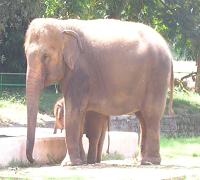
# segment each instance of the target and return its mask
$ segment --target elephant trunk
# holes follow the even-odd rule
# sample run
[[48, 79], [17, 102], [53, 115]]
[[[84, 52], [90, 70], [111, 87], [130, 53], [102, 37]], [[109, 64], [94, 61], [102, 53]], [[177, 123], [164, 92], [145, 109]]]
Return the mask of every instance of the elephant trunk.
[[26, 151], [26, 155], [29, 162], [33, 163], [34, 160], [32, 156], [35, 139], [35, 131], [37, 119], [37, 115], [39, 107], [39, 101], [41, 90], [42, 90], [44, 86], [44, 82], [41, 77], [42, 77], [40, 73], [39, 75], [38, 72], [33, 72], [35, 71], [29, 69], [27, 70], [26, 81], [26, 92], [27, 110], [27, 132]]

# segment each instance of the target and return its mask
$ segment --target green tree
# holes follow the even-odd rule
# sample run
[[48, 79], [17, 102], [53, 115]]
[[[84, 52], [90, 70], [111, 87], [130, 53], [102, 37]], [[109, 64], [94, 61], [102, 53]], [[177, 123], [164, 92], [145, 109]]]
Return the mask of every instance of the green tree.
[[195, 60], [197, 63], [197, 75], [195, 88], [196, 92], [200, 93], [200, 1], [198, 0], [169, 0], [167, 1], [159, 0], [163, 6], [162, 7], [163, 12], [167, 12], [166, 13], [162, 18], [164, 23], [168, 28], [168, 35], [171, 40], [172, 44], [173, 42], [173, 47], [179, 55], [185, 55], [187, 59]]
[[35, 17], [54, 17], [63, 19], [72, 18], [88, 19], [103, 18], [113, 18], [133, 21], [142, 22], [151, 26], [154, 28], [164, 36], [170, 44], [174, 52], [181, 57], [184, 57], [188, 60], [196, 60], [198, 65], [197, 72], [196, 87], [196, 91], [200, 93], [200, 15], [200, 0], [14, 0], [1, 0], [0, 5], [0, 71], [24, 71], [25, 65], [23, 48], [24, 36], [25, 32], [30, 21]]
[[24, 49], [23, 49], [25, 30], [26, 32], [27, 27], [31, 20], [32, 19], [38, 15], [38, 10], [40, 9], [39, 4], [40, 6], [39, 0], [1, 0], [0, 7], [0, 72], [21, 72], [25, 71], [25, 64]]

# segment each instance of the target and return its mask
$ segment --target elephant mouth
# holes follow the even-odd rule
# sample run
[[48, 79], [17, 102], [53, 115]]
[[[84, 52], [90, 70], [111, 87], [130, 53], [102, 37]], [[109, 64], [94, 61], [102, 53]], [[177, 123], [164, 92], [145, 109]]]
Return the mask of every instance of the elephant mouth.
[[53, 81], [47, 80], [45, 78], [44, 83], [42, 89], [43, 89], [52, 85], [58, 84], [57, 83], [57, 81]]

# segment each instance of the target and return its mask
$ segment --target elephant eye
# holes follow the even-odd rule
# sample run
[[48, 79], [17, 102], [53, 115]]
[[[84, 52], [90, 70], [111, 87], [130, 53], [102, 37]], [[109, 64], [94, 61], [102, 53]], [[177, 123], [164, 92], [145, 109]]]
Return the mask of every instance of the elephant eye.
[[44, 64], [48, 63], [49, 59], [48, 53], [47, 55], [46, 52], [43, 56], [42, 60]]

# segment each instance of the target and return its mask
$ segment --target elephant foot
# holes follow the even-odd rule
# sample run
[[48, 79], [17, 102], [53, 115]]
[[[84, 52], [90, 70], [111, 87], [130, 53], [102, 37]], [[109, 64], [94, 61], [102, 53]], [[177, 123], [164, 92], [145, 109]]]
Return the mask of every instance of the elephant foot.
[[81, 156], [81, 161], [84, 163], [82, 164], [87, 164], [87, 160], [85, 155], [83, 156]]
[[67, 166], [74, 166], [83, 165], [84, 164], [82, 160], [80, 159], [73, 160], [73, 162], [71, 161], [67, 161], [64, 159], [61, 164], [61, 166], [64, 166], [62, 167]]
[[33, 155], [27, 152], [26, 155], [28, 160], [32, 165], [35, 161], [32, 156]]
[[97, 163], [93, 160], [88, 160], [87, 163], [90, 164], [94, 164]]
[[67, 166], [76, 166], [84, 164], [84, 162], [80, 159], [76, 159], [72, 161], [70, 159], [69, 155], [67, 154], [61, 164], [61, 166], [64, 166], [62, 167]]
[[140, 162], [141, 165], [160, 165], [161, 161], [161, 158], [159, 157], [152, 157], [154, 158], [150, 157], [152, 158], [142, 158], [142, 160]]

